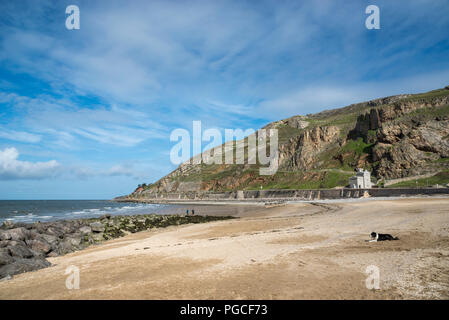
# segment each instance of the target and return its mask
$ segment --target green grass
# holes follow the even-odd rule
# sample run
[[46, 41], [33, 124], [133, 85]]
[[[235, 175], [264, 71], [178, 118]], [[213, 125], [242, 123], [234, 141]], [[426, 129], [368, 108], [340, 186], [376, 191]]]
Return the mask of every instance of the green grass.
[[367, 112], [367, 110], [371, 109], [372, 107], [368, 108], [362, 108], [354, 112], [346, 113], [339, 113], [330, 116], [323, 119], [319, 118], [312, 118], [308, 120], [310, 124], [307, 129], [313, 128], [319, 126], [338, 126], [342, 132], [346, 132], [352, 129], [357, 120], [358, 116]]
[[445, 116], [449, 115], [449, 104], [444, 106], [436, 107], [432, 106], [434, 107], [421, 108], [414, 111], [406, 114], [403, 117], [397, 118], [400, 119], [407, 117], [414, 117], [418, 115], [422, 115], [426, 118], [431, 118], [439, 116]]
[[332, 146], [328, 149], [324, 151], [319, 155], [318, 159], [322, 164], [322, 168], [331, 168], [352, 171], [362, 157], [366, 157], [370, 155], [374, 144], [366, 143], [361, 137], [356, 140], [348, 140], [344, 146], [340, 147], [337, 145]]
[[281, 144], [286, 142], [292, 137], [299, 135], [300, 133], [304, 131], [304, 129], [300, 129], [285, 125], [282, 124], [277, 126], [278, 132], [278, 143]]
[[197, 172], [191, 173], [187, 175], [177, 177], [175, 180], [182, 182], [208, 181], [215, 180], [223, 179], [227, 177], [235, 175], [238, 171], [238, 165], [228, 165], [223, 168], [220, 168], [221, 165], [215, 164], [208, 165], [204, 164], [201, 164], [201, 169]]
[[321, 182], [319, 187], [322, 188], [333, 188], [339, 186], [345, 186], [347, 185], [349, 181], [349, 177], [350, 177], [354, 174], [352, 173], [347, 173], [349, 174], [337, 172], [328, 171], [326, 174], [323, 181]]
[[438, 184], [439, 185], [445, 185], [449, 183], [449, 170], [447, 170], [439, 173], [434, 176], [428, 178], [424, 178], [415, 180], [406, 181], [398, 183], [388, 186], [389, 188], [408, 187], [423, 187], [430, 186]]
[[366, 154], [367, 153], [371, 153], [371, 150], [374, 144], [370, 144], [363, 141], [363, 138], [359, 138], [356, 140], [350, 140], [342, 147], [341, 151], [342, 153], [349, 152], [353, 152], [358, 155]]
[[377, 139], [377, 130], [368, 130], [367, 135], [367, 140], [370, 141], [376, 141]]
[[402, 100], [400, 101], [407, 101], [426, 100], [436, 98], [444, 97], [445, 96], [449, 96], [449, 90], [445, 89], [436, 89], [438, 90], [434, 90], [427, 92], [419, 94], [416, 94]]
[[[350, 125], [355, 123], [359, 115], [363, 115], [371, 109], [376, 108], [382, 108], [388, 105], [381, 105], [374, 107], [362, 103], [334, 110], [330, 110], [321, 114], [310, 115], [310, 117], [307, 121], [311, 123], [310, 127], [328, 125], [336, 125], [345, 128]], [[419, 102], [428, 102], [436, 98], [442, 98], [449, 95], [449, 89], [439, 89], [424, 93], [412, 95], [409, 97], [403, 99], [389, 105], [393, 105], [396, 103]], [[447, 107], [441, 107], [425, 108], [414, 111], [416, 112], [429, 113], [434, 116], [443, 115], [447, 115], [449, 111]]]
[[274, 176], [270, 177], [268, 181], [262, 184], [258, 184], [250, 185], [245, 189], [250, 190], [259, 190], [261, 185], [262, 185], [262, 189], [318, 189], [323, 188], [328, 189], [336, 187], [343, 187], [347, 185], [350, 177], [354, 174], [352, 172], [346, 173], [328, 170], [330, 171], [312, 171], [304, 172], [300, 171], [292, 172], [277, 172]]

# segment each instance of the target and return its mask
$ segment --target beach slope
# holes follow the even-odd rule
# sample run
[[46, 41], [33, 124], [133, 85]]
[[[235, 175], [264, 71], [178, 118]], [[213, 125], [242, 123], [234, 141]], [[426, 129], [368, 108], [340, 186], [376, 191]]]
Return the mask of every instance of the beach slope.
[[[408, 299], [447, 299], [449, 295], [449, 198], [433, 199], [374, 200], [331, 203], [298, 203], [268, 208], [261, 207], [250, 214], [237, 219], [197, 225], [176, 226], [136, 233], [60, 257], [48, 258], [53, 267], [18, 275], [10, 280], [0, 282], [0, 299]], [[366, 289], [367, 266], [375, 266], [379, 269], [380, 290]], [[66, 288], [68, 266], [76, 266], [80, 271], [80, 288], [71, 290]], [[393, 234], [401, 239], [397, 241], [366, 242], [371, 231]]]

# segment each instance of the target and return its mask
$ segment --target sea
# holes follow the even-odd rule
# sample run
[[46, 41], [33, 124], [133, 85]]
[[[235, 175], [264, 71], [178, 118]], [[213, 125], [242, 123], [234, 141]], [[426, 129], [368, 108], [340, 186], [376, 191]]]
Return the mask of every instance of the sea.
[[152, 213], [159, 214], [181, 214], [186, 212], [185, 206], [179, 205], [157, 204], [127, 203], [108, 201], [110, 200], [0, 200], [0, 225], [5, 221], [32, 223], [38, 221], [43, 222], [61, 219], [73, 219], [99, 217], [104, 214], [119, 215], [125, 215], [148, 214]]

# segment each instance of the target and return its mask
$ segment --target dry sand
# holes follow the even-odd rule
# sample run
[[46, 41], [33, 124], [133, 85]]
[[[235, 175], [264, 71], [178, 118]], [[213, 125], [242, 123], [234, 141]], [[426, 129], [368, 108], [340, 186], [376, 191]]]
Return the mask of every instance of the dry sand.
[[[11, 280], [0, 282], [0, 299], [411, 299], [448, 299], [449, 292], [449, 199], [413, 199], [336, 203], [300, 203], [268, 208], [259, 207], [244, 212], [239, 219], [205, 224], [180, 226], [137, 233], [64, 256], [48, 259], [54, 266], [49, 268], [16, 276]], [[65, 270], [70, 264], [80, 268], [80, 290], [67, 290]], [[370, 290], [365, 286], [366, 268], [371, 264], [380, 269], [380, 290]], [[365, 241], [371, 231], [392, 234], [399, 237], [399, 241], [370, 243]]]

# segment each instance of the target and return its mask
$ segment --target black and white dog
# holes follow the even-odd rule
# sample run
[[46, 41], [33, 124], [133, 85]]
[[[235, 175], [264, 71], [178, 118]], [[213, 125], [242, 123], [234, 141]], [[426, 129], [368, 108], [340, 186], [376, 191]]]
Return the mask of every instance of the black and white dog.
[[381, 234], [374, 232], [370, 233], [371, 239], [369, 242], [385, 241], [388, 240], [398, 240], [400, 239], [389, 234]]

